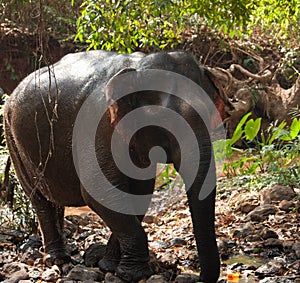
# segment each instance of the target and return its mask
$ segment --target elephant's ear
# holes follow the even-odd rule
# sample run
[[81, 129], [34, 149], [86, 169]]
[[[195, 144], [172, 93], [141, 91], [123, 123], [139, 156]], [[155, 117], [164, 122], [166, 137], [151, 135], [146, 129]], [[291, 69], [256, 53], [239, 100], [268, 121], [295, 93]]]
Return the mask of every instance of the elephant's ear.
[[106, 100], [109, 106], [110, 122], [113, 125], [117, 124], [117, 123], [119, 120], [118, 113], [119, 109], [117, 101], [114, 100], [114, 94], [117, 90], [118, 91], [115, 87], [115, 82], [117, 77], [123, 74], [136, 71], [136, 69], [132, 68], [124, 68], [115, 74], [108, 82], [105, 87], [105, 92]]

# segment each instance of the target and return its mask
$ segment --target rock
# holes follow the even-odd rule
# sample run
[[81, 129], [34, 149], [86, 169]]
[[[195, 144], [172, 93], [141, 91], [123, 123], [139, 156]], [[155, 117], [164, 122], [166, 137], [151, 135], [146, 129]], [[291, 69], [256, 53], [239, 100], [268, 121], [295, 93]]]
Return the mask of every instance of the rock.
[[[79, 226], [85, 226], [89, 224], [89, 223], [88, 219], [79, 215], [69, 215], [65, 217], [65, 219], [73, 223], [74, 225]], [[77, 230], [77, 227], [76, 228]]]
[[61, 278], [57, 280], [56, 283], [78, 283], [78, 281], [66, 279], [67, 278]]
[[17, 262], [11, 262], [13, 263], [8, 263], [3, 266], [2, 269], [2, 270], [5, 274], [9, 274], [9, 275], [14, 273], [23, 269], [27, 271], [29, 268], [29, 266], [23, 263]]
[[88, 249], [90, 245], [97, 243], [101, 243], [103, 245], [107, 245], [107, 240], [102, 236], [98, 234], [94, 234], [90, 235], [86, 238], [84, 242], [84, 247], [86, 251]]
[[254, 226], [250, 223], [247, 223], [243, 225], [239, 228], [235, 230], [234, 229], [233, 236], [235, 238], [244, 238], [254, 233], [255, 231], [255, 230]]
[[30, 246], [23, 254], [21, 258], [21, 262], [25, 263], [29, 265], [33, 265], [36, 259], [41, 258], [43, 258], [43, 255], [35, 248], [36, 249], [32, 249]]
[[22, 270], [17, 271], [10, 275], [8, 279], [4, 280], [3, 283], [17, 283], [21, 280], [25, 280], [29, 278], [28, 272], [24, 269], [20, 269]]
[[32, 281], [30, 280], [19, 280], [19, 282], [17, 283], [32, 283]]
[[242, 197], [237, 203], [236, 208], [237, 211], [241, 211], [243, 213], [248, 213], [254, 209], [258, 206], [259, 206], [259, 201], [257, 195], [249, 194], [247, 194], [243, 196]]
[[267, 278], [263, 278], [265, 279], [258, 281], [261, 283], [292, 283], [296, 281], [293, 281], [287, 278], [281, 277], [269, 277]]
[[42, 271], [38, 269], [34, 268], [34, 269], [29, 270], [28, 274], [29, 276], [29, 278], [33, 279], [37, 279], [36, 280], [40, 278], [41, 277], [41, 273]]
[[294, 206], [295, 208], [295, 204], [291, 201], [287, 200], [282, 200], [279, 204], [279, 209], [287, 212], [291, 210]]
[[271, 238], [278, 239], [278, 236], [276, 232], [270, 229], [266, 228], [264, 228], [261, 232], [261, 236], [263, 239], [267, 239]]
[[55, 282], [60, 276], [60, 271], [57, 265], [53, 265], [52, 267], [45, 270], [42, 274], [41, 278], [46, 281], [50, 281], [53, 282], [53, 281]]
[[68, 263], [66, 263], [61, 266], [60, 265], [61, 270], [61, 274], [64, 276], [68, 274], [74, 267], [74, 265], [70, 262]]
[[34, 235], [30, 235], [27, 241], [22, 245], [20, 247], [21, 252], [25, 253], [24, 252], [28, 249], [31, 248], [32, 250], [36, 249], [40, 249], [38, 248], [42, 247], [42, 241]]
[[278, 185], [274, 185], [260, 191], [260, 194], [264, 203], [270, 203], [270, 201], [278, 201], [287, 200], [289, 201], [296, 197], [296, 195], [295, 190], [288, 186]]
[[156, 217], [152, 215], [145, 215], [144, 219], [143, 217], [143, 222], [148, 223], [146, 224], [158, 223], [158, 221], [157, 217]]
[[293, 244], [292, 248], [294, 251], [296, 255], [297, 259], [300, 259], [300, 242], [297, 242]]
[[295, 208], [296, 206], [296, 210], [299, 214], [300, 212], [300, 201], [299, 199], [296, 203]]
[[283, 244], [281, 240], [272, 238], [267, 239], [266, 241], [264, 241], [263, 245], [268, 248], [277, 248], [281, 250], [283, 249]]
[[107, 273], [105, 276], [104, 283], [126, 283], [125, 281], [116, 276], [111, 273]]
[[178, 275], [175, 279], [175, 283], [194, 283], [198, 282], [199, 278], [200, 277], [194, 274], [180, 274], [182, 275]]
[[257, 203], [243, 202], [245, 203], [240, 204], [239, 209], [240, 211], [244, 213], [248, 213], [250, 212], [258, 206], [260, 205]]
[[187, 244], [186, 240], [180, 238], [176, 238], [172, 240], [171, 239], [170, 245], [173, 246], [179, 247]]
[[77, 230], [78, 229], [78, 225], [75, 224], [67, 219], [64, 219], [64, 229], [69, 231], [66, 233], [70, 236], [74, 234]]
[[148, 283], [168, 283], [169, 281], [162, 275], [153, 275], [145, 282]]
[[99, 260], [103, 258], [105, 251], [106, 247], [107, 246], [100, 243], [94, 243], [96, 244], [91, 244], [85, 252], [83, 258], [84, 256], [84, 261], [86, 266], [89, 267], [93, 267], [98, 265]]
[[80, 265], [77, 265], [68, 273], [67, 278], [70, 280], [83, 281], [92, 280], [92, 282], [96, 281], [100, 281], [104, 279], [104, 274], [96, 268], [88, 268], [84, 266]]
[[149, 243], [151, 247], [151, 248], [156, 249], [167, 249], [169, 246], [167, 242], [161, 241], [154, 241]]
[[261, 278], [262, 277], [275, 275], [279, 272], [279, 268], [274, 265], [270, 263], [268, 263], [261, 266], [255, 271], [255, 275]]
[[264, 204], [266, 205], [259, 206], [257, 207], [246, 216], [246, 220], [250, 220], [252, 221], [259, 222], [263, 221], [267, 219], [269, 215], [277, 213], [275, 212], [277, 211], [275, 206], [268, 204]]
[[78, 253], [78, 244], [75, 240], [74, 242], [68, 242], [66, 246], [68, 253], [72, 256]]
[[235, 270], [239, 267], [243, 265], [243, 263], [237, 262], [232, 264], [228, 266], [227, 265], [227, 269], [233, 271], [231, 270]]

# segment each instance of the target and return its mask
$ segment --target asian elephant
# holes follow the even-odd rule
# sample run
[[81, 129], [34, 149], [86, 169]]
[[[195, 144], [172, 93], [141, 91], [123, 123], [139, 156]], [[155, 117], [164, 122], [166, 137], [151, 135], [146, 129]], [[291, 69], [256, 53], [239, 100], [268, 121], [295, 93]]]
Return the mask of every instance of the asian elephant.
[[[209, 110], [211, 125], [215, 124], [214, 115], [226, 116], [226, 103], [213, 83], [209, 71], [198, 65], [193, 56], [183, 51], [171, 52], [162, 52], [146, 55], [140, 52], [129, 55], [103, 51], [89, 51], [67, 55], [55, 64], [36, 71], [24, 79], [14, 91], [5, 104], [4, 117], [5, 137], [18, 179], [36, 211], [42, 233], [44, 246], [47, 255], [45, 261], [47, 265], [60, 264], [71, 260], [65, 248], [63, 231], [64, 207], [87, 205], [100, 215], [112, 231], [104, 257], [99, 263], [100, 270], [114, 272], [127, 282], [136, 282], [151, 275], [152, 271], [148, 264], [149, 260], [147, 237], [141, 225], [144, 215], [138, 209], [136, 215], [120, 211], [115, 211], [103, 203], [86, 189], [78, 175], [75, 159], [85, 158], [85, 149], [78, 149], [80, 155], [76, 154], [76, 147], [82, 147], [88, 138], [83, 132], [90, 130], [89, 121], [82, 130], [82, 140], [74, 142], [74, 129], [80, 110], [85, 102], [92, 94], [101, 107], [107, 107], [97, 127], [95, 138], [90, 141], [94, 148], [98, 164], [110, 184], [108, 202], [114, 205], [118, 196], [118, 191], [139, 196], [152, 194], [154, 185], [155, 175], [147, 179], [140, 179], [128, 176], [117, 166], [112, 155], [111, 139], [119, 121], [133, 110], [146, 105], [152, 105], [164, 107], [176, 112], [185, 119], [196, 137], [201, 158], [195, 179], [187, 192], [201, 268], [200, 281], [211, 283], [218, 281], [220, 264], [214, 228], [215, 192], [215, 174], [209, 129], [193, 108], [201, 98], [194, 94], [189, 103], [179, 97], [163, 91], [153, 90], [136, 91], [132, 88], [132, 94], [125, 95], [117, 101], [114, 97], [116, 90], [122, 90], [122, 86], [115, 87], [114, 81], [123, 74], [138, 74], [149, 69], [175, 73], [185, 77], [192, 83], [202, 87], [206, 96], [213, 101], [219, 114]], [[165, 163], [173, 163], [175, 168], [180, 171], [182, 149], [175, 136], [166, 129], [155, 125], [143, 127], [135, 132], [128, 141], [126, 134], [126, 126], [118, 128], [120, 140], [126, 140], [132, 161], [138, 168], [146, 168], [150, 162], [149, 152], [156, 146], [163, 148], [166, 155]], [[199, 193], [209, 169], [212, 168], [213, 188], [206, 198], [199, 200]], [[83, 172], [91, 173], [86, 179], [91, 180], [97, 173], [95, 166], [86, 159]], [[155, 116], [162, 108], [156, 108], [152, 111], [145, 110], [145, 116]], [[172, 89], [176, 81], [164, 79], [163, 83]], [[125, 83], [129, 90], [132, 83], [129, 78]], [[184, 180], [189, 172], [180, 172]], [[102, 183], [97, 184], [100, 193], [102, 189]], [[146, 210], [150, 200], [143, 204]], [[139, 75], [135, 75], [135, 80], [139, 80]], [[173, 121], [165, 121], [171, 125]], [[115, 147], [118, 148], [118, 139]]]

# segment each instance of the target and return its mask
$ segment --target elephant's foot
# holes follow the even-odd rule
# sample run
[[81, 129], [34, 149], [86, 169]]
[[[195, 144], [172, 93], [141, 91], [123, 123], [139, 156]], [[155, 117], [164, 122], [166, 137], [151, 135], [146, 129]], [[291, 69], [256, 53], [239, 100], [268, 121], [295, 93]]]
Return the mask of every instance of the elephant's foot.
[[128, 282], [137, 282], [143, 279], [148, 279], [153, 273], [153, 271], [149, 265], [147, 261], [146, 263], [137, 263], [136, 262], [134, 266], [131, 265], [129, 266], [125, 264], [120, 263], [116, 269], [116, 274], [122, 279]]
[[117, 267], [119, 264], [119, 260], [114, 260], [103, 258], [98, 263], [99, 269], [104, 272], [109, 272], [113, 273], [115, 272]]
[[44, 258], [44, 262], [47, 267], [50, 267], [54, 265], [62, 265], [71, 261], [71, 257], [64, 251], [57, 251], [55, 252], [48, 252]]

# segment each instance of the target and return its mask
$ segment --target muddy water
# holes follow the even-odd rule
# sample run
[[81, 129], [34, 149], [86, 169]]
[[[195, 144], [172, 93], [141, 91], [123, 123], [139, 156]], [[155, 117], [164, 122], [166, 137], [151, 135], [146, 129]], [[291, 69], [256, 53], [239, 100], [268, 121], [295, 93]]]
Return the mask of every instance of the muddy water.
[[231, 265], [235, 263], [241, 263], [245, 265], [251, 265], [257, 267], [267, 262], [263, 259], [259, 257], [254, 257], [243, 255], [238, 255], [230, 258], [223, 263], [226, 263], [227, 265]]

